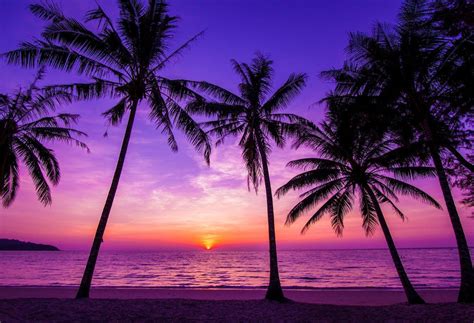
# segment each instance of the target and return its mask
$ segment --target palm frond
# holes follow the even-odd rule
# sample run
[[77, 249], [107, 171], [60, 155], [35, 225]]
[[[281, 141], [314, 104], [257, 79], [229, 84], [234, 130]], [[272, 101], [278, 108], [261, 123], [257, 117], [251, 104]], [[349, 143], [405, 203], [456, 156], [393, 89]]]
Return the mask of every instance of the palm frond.
[[298, 190], [309, 186], [313, 184], [318, 184], [331, 181], [337, 179], [341, 172], [337, 169], [317, 169], [315, 170], [311, 170], [297, 175], [291, 179], [284, 185], [277, 189], [276, 194], [279, 197], [285, 194], [291, 190]]
[[299, 168], [305, 170], [312, 168], [326, 168], [333, 169], [331, 168], [338, 169], [336, 168], [343, 169], [347, 169], [346, 165], [343, 164], [337, 161], [321, 158], [301, 158], [303, 159], [294, 160], [287, 163], [287, 167]]
[[151, 109], [149, 115], [151, 121], [155, 124], [157, 129], [162, 129], [163, 134], [167, 135], [168, 139], [168, 145], [174, 152], [178, 151], [178, 145], [175, 137], [173, 131], [173, 122], [168, 109], [167, 103], [160, 93], [159, 88], [155, 88], [155, 89], [151, 94], [149, 98], [149, 103]]
[[1, 183], [0, 184], [0, 194], [2, 201], [2, 205], [6, 208], [10, 206], [15, 199], [19, 186], [20, 182], [19, 175], [19, 167], [17, 158], [15, 154], [9, 149], [5, 149], [6, 147], [2, 145], [0, 151], [1, 152], [0, 161], [5, 166], [0, 174]]
[[57, 22], [62, 21], [65, 17], [60, 6], [56, 3], [51, 1], [44, 1], [43, 3], [37, 4], [33, 4], [29, 6], [30, 11], [37, 17], [44, 20], [48, 21]]
[[[291, 209], [287, 215], [286, 224], [290, 224], [297, 220], [300, 216], [326, 198], [335, 191], [340, 192], [344, 183], [341, 181], [337, 181], [336, 180], [320, 185], [314, 189], [304, 194], [307, 195]], [[287, 188], [285, 188], [277, 194], [285, 194], [281, 192]]]
[[239, 143], [239, 144], [242, 149], [242, 156], [248, 172], [247, 183], [248, 188], [250, 191], [250, 185], [252, 185], [257, 192], [262, 176], [262, 166], [261, 155], [258, 149], [257, 139], [255, 138], [254, 134], [250, 133], [244, 134]]
[[434, 167], [420, 166], [409, 166], [405, 167], [391, 167], [386, 169], [394, 174], [396, 178], [403, 179], [413, 180], [419, 178], [427, 178], [436, 176], [436, 170]]
[[226, 105], [233, 105], [244, 106], [248, 103], [236, 94], [232, 93], [232, 92], [221, 87], [208, 82], [202, 81], [188, 81], [189, 84], [195, 88], [209, 95], [214, 98], [218, 99], [222, 103]]
[[168, 105], [170, 110], [170, 115], [174, 118], [175, 126], [179, 129], [183, 130], [184, 133], [191, 143], [196, 149], [197, 151], [202, 153], [206, 162], [210, 164], [211, 144], [209, 138], [206, 133], [194, 119], [182, 108], [175, 102], [168, 101]]
[[116, 125], [120, 124], [126, 111], [128, 110], [128, 103], [126, 99], [127, 98], [122, 98], [118, 103], [111, 108], [102, 113], [102, 117], [103, 116], [107, 119], [110, 124], [115, 126]]
[[342, 192], [336, 201], [332, 206], [331, 215], [331, 225], [335, 232], [337, 236], [342, 236], [344, 227], [344, 220], [343, 222], [345, 216], [352, 208], [353, 201], [351, 189], [352, 188], [348, 187]]
[[39, 200], [42, 204], [47, 205], [51, 204], [52, 200], [51, 195], [51, 191], [46, 179], [41, 168], [39, 159], [26, 143], [19, 139], [17, 139], [14, 144], [15, 146], [15, 150], [17, 150], [25, 165], [33, 181], [36, 191]]
[[406, 217], [402, 211], [398, 208], [392, 200], [375, 187], [371, 187], [380, 203], [385, 203], [389, 204], [395, 213], [403, 220], [407, 219], [406, 218]]
[[59, 164], [52, 150], [47, 148], [40, 142], [32, 136], [24, 135], [21, 139], [30, 150], [34, 154], [36, 155], [41, 166], [45, 170], [47, 178], [50, 180], [53, 185], [58, 185], [60, 178], [60, 171]]
[[428, 194], [420, 189], [412, 185], [402, 181], [383, 175], [379, 174], [375, 176], [381, 180], [389, 187], [394, 191], [400, 194], [404, 195], [408, 195], [415, 199], [418, 199], [439, 209], [441, 209], [441, 205], [432, 197]]
[[201, 31], [189, 39], [179, 47], [171, 53], [162, 58], [158, 64], [157, 63], [153, 69], [152, 68], [152, 73], [164, 68], [164, 67], [174, 59], [180, 56], [184, 50], [188, 49], [192, 43], [193, 43], [198, 39], [204, 35], [204, 31]]
[[111, 74], [115, 75], [119, 77], [123, 77], [122, 73], [112, 67], [102, 63], [92, 58], [86, 56], [72, 49], [41, 40], [37, 40], [34, 42], [24, 42], [20, 44], [19, 49], [8, 52], [4, 54], [8, 64], [14, 64], [29, 68], [45, 65], [50, 66], [56, 69], [68, 72], [74, 70], [79, 74], [84, 74], [88, 76], [96, 76], [100, 77]]
[[291, 74], [282, 86], [276, 90], [269, 100], [264, 103], [262, 107], [262, 110], [268, 113], [274, 112], [280, 109], [286, 108], [291, 101], [299, 94], [306, 84], [307, 76], [306, 74]]
[[335, 204], [337, 204], [341, 194], [339, 190], [338, 192], [333, 195], [313, 214], [303, 227], [301, 231], [303, 235], [311, 226], [313, 224], [322, 218], [323, 215], [331, 212]]
[[375, 206], [373, 204], [368, 192], [364, 189], [360, 189], [360, 195], [359, 193], [360, 202], [359, 202], [361, 214], [362, 215], [363, 223], [362, 225], [367, 236], [373, 235], [373, 234], [378, 223]]

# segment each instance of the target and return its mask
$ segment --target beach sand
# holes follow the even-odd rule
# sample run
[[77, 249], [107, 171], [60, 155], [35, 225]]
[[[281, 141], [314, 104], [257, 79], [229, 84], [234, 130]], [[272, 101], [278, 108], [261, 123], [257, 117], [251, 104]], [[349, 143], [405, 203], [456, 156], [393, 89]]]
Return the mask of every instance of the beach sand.
[[265, 291], [258, 289], [173, 289], [151, 288], [95, 288], [91, 293], [91, 299], [73, 300], [75, 289], [67, 287], [0, 287], [0, 322], [33, 320], [52, 321], [81, 321], [92, 320], [109, 321], [136, 320], [199, 321], [350, 321], [403, 321], [474, 322], [474, 305], [453, 304], [456, 298], [457, 290], [421, 290], [420, 292], [430, 304], [411, 306], [404, 304], [403, 292], [398, 290], [376, 289], [344, 289], [288, 290], [284, 292], [294, 302], [282, 304], [262, 300]]

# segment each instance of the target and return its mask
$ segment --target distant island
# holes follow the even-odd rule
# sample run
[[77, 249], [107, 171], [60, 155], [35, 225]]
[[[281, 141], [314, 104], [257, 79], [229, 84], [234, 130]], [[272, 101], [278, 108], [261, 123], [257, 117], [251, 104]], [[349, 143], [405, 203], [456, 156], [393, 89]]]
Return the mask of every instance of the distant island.
[[0, 239], [0, 251], [61, 251], [57, 247], [50, 245], [31, 243], [33, 242], [27, 242], [11, 239]]

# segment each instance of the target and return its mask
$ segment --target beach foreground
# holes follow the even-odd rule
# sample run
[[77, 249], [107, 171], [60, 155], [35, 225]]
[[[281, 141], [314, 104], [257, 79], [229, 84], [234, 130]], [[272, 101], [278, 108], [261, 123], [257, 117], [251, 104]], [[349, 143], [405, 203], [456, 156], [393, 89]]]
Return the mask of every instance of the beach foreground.
[[97, 288], [92, 290], [91, 299], [73, 300], [75, 288], [67, 287], [0, 287], [0, 322], [33, 320], [54, 321], [84, 321], [150, 320], [203, 321], [217, 320], [246, 321], [405, 321], [473, 322], [474, 317], [474, 306], [454, 303], [457, 290], [424, 290], [420, 292], [430, 304], [413, 306], [405, 305], [403, 292], [399, 290], [379, 289], [350, 289], [286, 290], [286, 294], [294, 302], [281, 304], [262, 300], [265, 291], [261, 289], [176, 289], [154, 288]]
[[217, 301], [205, 300], [161, 299], [154, 300], [148, 299], [135, 299], [131, 300], [117, 299], [85, 299], [81, 300], [65, 299], [10, 299], [0, 301], [0, 321], [4, 322], [19, 321], [122, 321], [141, 321], [145, 320], [174, 321], [321, 321], [405, 321], [422, 322], [426, 321], [441, 322], [472, 322], [474, 317], [474, 306], [458, 304], [435, 304], [410, 306], [402, 304], [383, 306], [352, 306], [293, 303], [282, 304], [261, 300], [221, 300]]
[[[91, 290], [90, 297], [97, 299], [181, 299], [204, 300], [260, 300], [264, 298], [266, 290], [257, 288], [157, 288], [125, 287], [121, 288], [113, 287], [96, 287]], [[296, 302], [320, 304], [343, 305], [361, 305], [378, 306], [398, 304], [406, 302], [405, 294], [401, 289], [367, 288], [323, 288], [319, 289], [285, 289], [285, 296]], [[34, 287], [0, 286], [0, 299], [35, 298], [46, 298], [51, 299], [62, 298], [74, 298], [78, 287]], [[452, 303], [456, 302], [458, 292], [457, 289], [419, 289], [418, 291], [428, 303]]]

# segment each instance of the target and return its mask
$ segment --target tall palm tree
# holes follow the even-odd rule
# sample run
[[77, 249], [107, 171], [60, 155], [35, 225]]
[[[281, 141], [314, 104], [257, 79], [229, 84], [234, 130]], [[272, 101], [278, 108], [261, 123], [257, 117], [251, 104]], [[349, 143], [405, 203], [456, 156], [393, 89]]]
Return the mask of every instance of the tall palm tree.
[[88, 12], [84, 21], [98, 24], [91, 28], [75, 19], [66, 17], [57, 4], [49, 3], [31, 5], [30, 10], [37, 16], [49, 22], [42, 34], [43, 39], [21, 44], [19, 49], [6, 53], [8, 62], [28, 67], [40, 64], [45, 64], [64, 71], [73, 71], [93, 78], [93, 82], [57, 85], [49, 88], [50, 93], [66, 91], [72, 93], [80, 99], [93, 99], [105, 97], [117, 98], [117, 103], [102, 114], [114, 125], [119, 124], [128, 112], [128, 120], [119, 156], [112, 181], [96, 232], [79, 290], [76, 298], [88, 298], [94, 270], [99, 251], [122, 171], [137, 111], [143, 104], [149, 108], [149, 118], [168, 138], [168, 144], [174, 152], [178, 147], [173, 131], [174, 127], [182, 130], [194, 146], [209, 160], [210, 146], [206, 134], [184, 109], [180, 105], [183, 99], [195, 93], [183, 86], [181, 81], [168, 79], [159, 73], [173, 60], [182, 53], [199, 34], [172, 52], [168, 51], [170, 40], [173, 36], [177, 18], [168, 14], [168, 7], [165, 1], [151, 0], [145, 6], [140, 0], [118, 0], [119, 16], [115, 24], [100, 6]]
[[409, 142], [423, 142], [434, 165], [457, 242], [461, 272], [461, 284], [458, 298], [459, 302], [474, 302], [474, 270], [468, 245], [456, 207], [443, 163], [442, 155], [449, 155], [456, 159], [469, 171], [473, 172], [474, 166], [461, 154], [460, 149], [467, 140], [467, 131], [472, 119], [472, 49], [473, 33], [467, 33], [461, 38], [454, 41], [443, 36], [433, 21], [429, 3], [423, 0], [406, 0], [402, 8], [397, 25], [393, 27], [377, 23], [372, 34], [356, 33], [351, 34], [348, 48], [349, 58], [342, 69], [332, 70], [323, 73], [323, 76], [336, 80], [337, 84], [333, 97], [340, 98], [346, 96], [362, 95], [378, 100], [379, 113], [389, 115], [392, 134]]
[[[397, 200], [397, 194], [408, 195], [440, 208], [439, 204], [426, 193], [412, 185], [407, 183], [402, 179], [433, 175], [434, 171], [431, 167], [411, 166], [401, 162], [399, 152], [392, 150], [393, 143], [389, 140], [377, 140], [362, 133], [358, 134], [347, 124], [339, 129], [333, 125], [323, 122], [321, 129], [305, 135], [298, 140], [297, 145], [305, 144], [319, 152], [320, 157], [299, 159], [289, 162], [288, 166], [305, 170], [294, 177], [276, 191], [276, 196], [281, 196], [292, 190], [308, 189], [300, 195], [301, 200], [289, 211], [286, 223], [291, 224], [308, 211], [312, 209], [319, 203], [325, 201], [309, 219], [301, 231], [304, 232], [314, 223], [327, 214], [331, 216], [331, 224], [337, 235], [342, 235], [344, 226], [344, 217], [353, 207], [355, 196], [359, 197], [360, 210], [366, 235], [370, 235], [374, 232], [376, 225], [380, 224], [392, 258], [409, 303], [414, 304], [420, 304], [424, 302], [412, 285], [405, 270], [381, 208], [381, 204], [388, 204], [402, 219], [406, 218], [402, 212], [395, 204]], [[395, 177], [389, 176], [391, 172]]]
[[270, 177], [268, 166], [268, 157], [271, 151], [271, 142], [275, 143], [279, 147], [283, 147], [287, 136], [294, 135], [304, 127], [313, 125], [303, 118], [293, 114], [278, 112], [288, 106], [291, 101], [305, 86], [306, 74], [291, 74], [283, 85], [271, 94], [273, 73], [272, 60], [258, 53], [251, 64], [242, 63], [232, 60], [232, 66], [242, 81], [238, 86], [240, 93], [236, 94], [217, 86], [202, 82], [197, 85], [199, 89], [213, 96], [215, 100], [208, 101], [198, 98], [187, 105], [189, 111], [215, 117], [217, 119], [203, 123], [209, 134], [217, 137], [216, 145], [222, 144], [227, 136], [239, 136], [239, 145], [242, 150], [242, 156], [248, 172], [248, 186], [252, 185], [257, 190], [263, 178], [266, 193], [270, 260], [270, 277], [269, 284], [266, 294], [266, 299], [281, 301], [285, 300], [281, 286], [278, 267], [273, 201]]
[[45, 206], [52, 203], [51, 191], [48, 182], [56, 186], [60, 180], [60, 167], [53, 150], [44, 145], [53, 142], [62, 142], [76, 145], [87, 150], [87, 146], [76, 138], [86, 134], [71, 127], [76, 122], [79, 116], [74, 114], [64, 114], [50, 115], [56, 105], [71, 102], [70, 94], [64, 93], [46, 94], [36, 85], [43, 75], [44, 71], [40, 70], [35, 79], [26, 89], [20, 89], [11, 94], [0, 94], [0, 194], [3, 206], [8, 208], [13, 202], [20, 184], [20, 174], [19, 170], [20, 160], [24, 164], [32, 179], [35, 187], [38, 199]]

